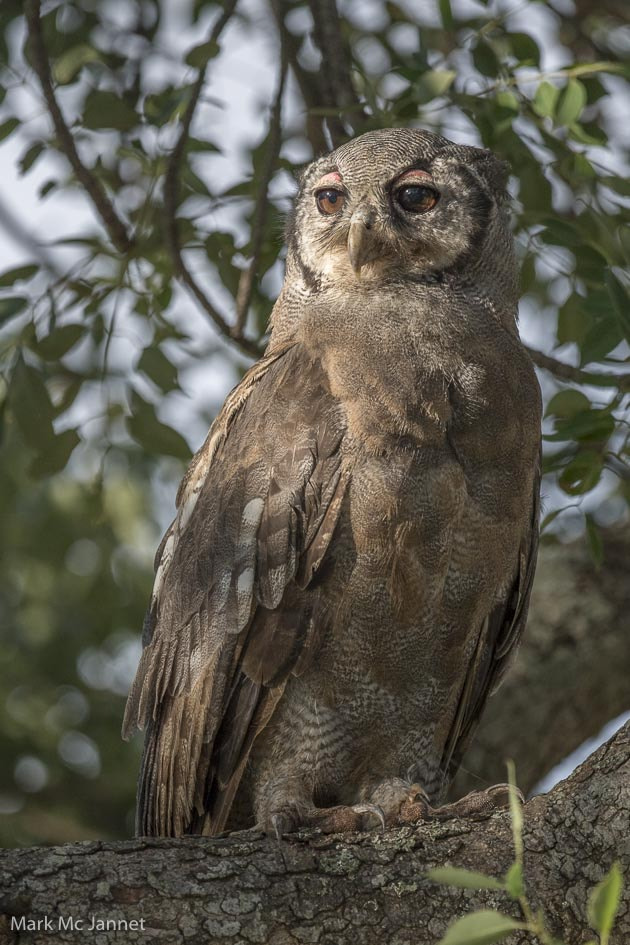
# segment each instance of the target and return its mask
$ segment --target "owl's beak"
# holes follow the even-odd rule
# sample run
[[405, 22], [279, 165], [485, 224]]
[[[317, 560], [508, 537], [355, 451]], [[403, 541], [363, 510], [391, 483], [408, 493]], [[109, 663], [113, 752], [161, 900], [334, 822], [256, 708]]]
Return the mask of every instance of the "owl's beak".
[[360, 278], [363, 265], [375, 257], [375, 247], [376, 243], [373, 225], [375, 221], [375, 213], [370, 207], [362, 207], [353, 214], [350, 224], [347, 242], [348, 253], [351, 265], [357, 277]]

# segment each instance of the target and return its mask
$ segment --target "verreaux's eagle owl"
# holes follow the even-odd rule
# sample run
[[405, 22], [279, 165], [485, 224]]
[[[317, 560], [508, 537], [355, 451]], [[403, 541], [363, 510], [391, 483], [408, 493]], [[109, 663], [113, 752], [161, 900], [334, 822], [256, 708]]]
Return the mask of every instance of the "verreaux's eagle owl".
[[[137, 830], [141, 834], [211, 833], [255, 823], [279, 834], [307, 824], [329, 829], [357, 828], [371, 811], [388, 824], [425, 815], [440, 799], [473, 733], [488, 696], [503, 675], [523, 631], [536, 556], [541, 402], [533, 368], [516, 332], [517, 272], [505, 204], [505, 166], [488, 151], [458, 145], [428, 131], [398, 129], [369, 132], [312, 163], [303, 176], [290, 225], [285, 283], [273, 311], [271, 339], [265, 354], [229, 396], [179, 488], [177, 516], [159, 548], [154, 591], [145, 626], [144, 650], [127, 705], [125, 731], [147, 728], [139, 785]], [[463, 814], [493, 803], [491, 788], [444, 809]]]

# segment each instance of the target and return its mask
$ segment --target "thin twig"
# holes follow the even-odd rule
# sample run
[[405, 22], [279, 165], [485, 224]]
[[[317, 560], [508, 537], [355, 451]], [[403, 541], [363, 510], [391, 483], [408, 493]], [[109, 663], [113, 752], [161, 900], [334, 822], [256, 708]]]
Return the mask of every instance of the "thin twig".
[[255, 278], [258, 270], [269, 206], [268, 191], [282, 143], [281, 123], [282, 105], [287, 69], [287, 52], [281, 35], [281, 59], [278, 85], [269, 120], [269, 138], [259, 183], [258, 195], [252, 221], [250, 262], [240, 277], [236, 295], [236, 320], [234, 328], [235, 338], [242, 335], [248, 312]]
[[[338, 109], [340, 114], [350, 110], [358, 115], [359, 123], [366, 117], [352, 83], [350, 68], [352, 60], [351, 51], [344, 38], [342, 26], [337, 7], [336, 0], [309, 0], [308, 4], [312, 14], [314, 39], [321, 55], [322, 61], [319, 72], [321, 104]], [[347, 140], [349, 127], [351, 132], [356, 132], [356, 127], [347, 126], [339, 115], [326, 118], [328, 128], [335, 147]]]
[[325, 136], [322, 120], [310, 111], [321, 105], [320, 93], [316, 74], [307, 72], [300, 63], [298, 59], [301, 40], [297, 38], [287, 29], [284, 18], [286, 11], [283, 0], [270, 0], [270, 5], [276, 24], [282, 45], [286, 52], [291, 69], [298, 85], [306, 110], [306, 134], [316, 156], [326, 152], [331, 148]]
[[116, 249], [124, 253], [128, 253], [134, 244], [125, 225], [116, 212], [100, 181], [85, 165], [79, 156], [73, 136], [64, 118], [54, 93], [50, 69], [50, 64], [42, 35], [39, 0], [25, 0], [24, 9], [28, 30], [33, 66], [38, 77], [48, 110], [52, 118], [59, 146], [70, 163], [77, 178], [89, 196], [106, 229], [109, 236]]
[[[179, 175], [192, 122], [206, 77], [207, 65], [200, 68], [192, 88], [188, 104], [182, 118], [180, 134], [170, 157], [165, 178], [164, 191], [164, 206], [167, 242], [174, 266], [176, 274], [188, 289], [224, 336], [230, 339], [246, 354], [256, 357], [260, 355], [260, 347], [256, 341], [236, 334], [234, 329], [217, 310], [195, 279], [184, 262], [179, 237], [177, 210], [179, 190]], [[217, 42], [221, 33], [233, 15], [237, 0], [226, 0], [223, 12], [214, 25], [209, 38], [209, 43]]]
[[560, 380], [572, 382], [583, 385], [613, 387], [624, 393], [630, 392], [630, 374], [624, 373], [608, 373], [592, 372], [564, 363], [531, 347], [525, 346], [535, 365], [551, 373]]

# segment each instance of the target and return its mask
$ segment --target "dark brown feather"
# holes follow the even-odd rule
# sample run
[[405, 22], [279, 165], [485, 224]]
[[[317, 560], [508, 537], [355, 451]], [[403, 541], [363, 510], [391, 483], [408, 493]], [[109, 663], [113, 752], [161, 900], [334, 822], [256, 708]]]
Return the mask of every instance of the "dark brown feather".
[[[334, 531], [345, 485], [339, 465], [344, 420], [319, 364], [300, 360], [298, 349], [286, 345], [281, 357], [276, 354], [255, 368], [256, 398], [253, 404], [236, 389], [214, 427], [222, 432], [220, 444], [209, 447], [213, 431], [179, 494], [180, 517], [171, 526], [161, 547], [170, 560], [157, 585], [148, 620], [147, 641], [128, 703], [124, 730], [147, 726], [146, 744], [139, 784], [138, 829], [139, 833], [176, 835], [192, 831], [215, 832], [222, 827], [254, 737], [267, 720], [288, 675], [309, 661], [319, 639], [313, 628], [312, 611], [315, 601], [296, 596], [291, 589], [299, 569], [301, 587], [306, 587], [321, 564]], [[279, 413], [268, 408], [274, 399], [286, 408]], [[184, 522], [188, 502], [195, 508]], [[239, 387], [252, 385], [248, 374]], [[282, 431], [276, 428], [278, 415], [282, 417]]]
[[538, 551], [540, 503], [540, 460], [538, 470], [534, 479], [531, 524], [524, 538], [519, 557], [519, 566], [514, 583], [505, 601], [498, 605], [486, 621], [486, 626], [480, 631], [474, 655], [470, 662], [454, 720], [444, 751], [441, 767], [446, 785], [454, 777], [477, 729], [488, 698], [498, 688], [515, 657], [525, 628]]

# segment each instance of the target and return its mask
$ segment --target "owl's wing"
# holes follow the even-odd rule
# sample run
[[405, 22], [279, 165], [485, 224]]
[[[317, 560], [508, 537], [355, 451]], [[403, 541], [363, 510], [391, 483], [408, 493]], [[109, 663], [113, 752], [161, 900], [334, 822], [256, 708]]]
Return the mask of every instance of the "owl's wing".
[[339, 405], [329, 392], [321, 365], [309, 361], [298, 346], [288, 345], [264, 357], [232, 392], [180, 487], [177, 516], [158, 552], [154, 593], [145, 624], [143, 655], [127, 703], [123, 733], [127, 736], [136, 728], [147, 728], [138, 791], [138, 833], [148, 835], [218, 832], [223, 828], [254, 738], [270, 719], [290, 673], [300, 674], [315, 649], [323, 615], [318, 612], [318, 591], [304, 593], [324, 557], [335, 527], [346, 485], [340, 450], [345, 427]]
[[453, 724], [444, 751], [441, 766], [447, 783], [454, 777], [476, 731], [488, 698], [498, 687], [516, 655], [526, 622], [530, 595], [534, 577], [538, 548], [540, 503], [540, 458], [534, 479], [530, 521], [520, 546], [518, 570], [512, 585], [504, 601], [498, 604], [487, 618], [481, 633], [465, 679]]

